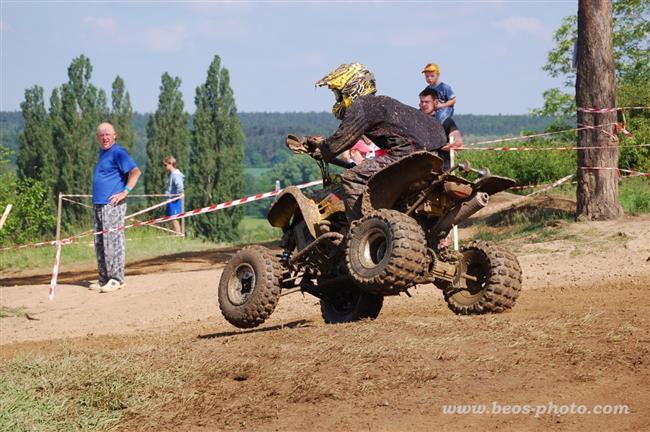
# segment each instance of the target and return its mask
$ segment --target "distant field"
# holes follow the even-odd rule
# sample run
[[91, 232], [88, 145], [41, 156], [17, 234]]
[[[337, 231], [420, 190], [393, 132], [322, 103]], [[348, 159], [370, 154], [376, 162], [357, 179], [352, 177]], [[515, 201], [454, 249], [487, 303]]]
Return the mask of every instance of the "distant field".
[[271, 170], [271, 168], [248, 167], [244, 169], [245, 174], [248, 174], [256, 177], [260, 176], [266, 172]]

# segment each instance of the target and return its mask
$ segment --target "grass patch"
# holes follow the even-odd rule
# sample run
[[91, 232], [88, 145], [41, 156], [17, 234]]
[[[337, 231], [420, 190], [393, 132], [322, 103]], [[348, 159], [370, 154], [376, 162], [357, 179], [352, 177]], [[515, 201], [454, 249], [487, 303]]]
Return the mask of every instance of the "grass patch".
[[[217, 244], [197, 239], [185, 238], [166, 234], [161, 231], [147, 227], [134, 230], [126, 230], [126, 236], [127, 262], [131, 262], [167, 254], [211, 249], [217, 246]], [[36, 273], [51, 271], [55, 254], [55, 248], [50, 245], [36, 248], [30, 248], [0, 252], [0, 271], [10, 270], [14, 272], [24, 270]], [[95, 251], [92, 237], [88, 236], [80, 239], [73, 243], [62, 248], [61, 264], [72, 263], [80, 267], [96, 265]]]
[[538, 243], [547, 241], [558, 237], [562, 226], [566, 223], [573, 220], [574, 216], [566, 212], [559, 211], [548, 213], [541, 213], [531, 216], [521, 212], [516, 212], [504, 218], [499, 226], [488, 226], [485, 222], [477, 224], [477, 230], [472, 238], [476, 240], [492, 241], [497, 242], [520, 239], [525, 237], [528, 243]]
[[[145, 227], [126, 231], [127, 263], [169, 254], [207, 250], [222, 246], [221, 244], [188, 237], [177, 237], [149, 227]], [[51, 271], [54, 259], [55, 251], [54, 247], [48, 246], [30, 248], [0, 252], [0, 271], [27, 271], [31, 273], [39, 273]], [[240, 235], [238, 243], [251, 243], [269, 241], [279, 239], [282, 234], [281, 230], [271, 227], [267, 220], [263, 218], [247, 218], [243, 219], [239, 227]], [[78, 267], [92, 267], [96, 265], [93, 238], [89, 236], [78, 240], [72, 244], [64, 246], [62, 252], [62, 266], [72, 262]]]
[[24, 307], [9, 307], [1, 305], [0, 306], [0, 319], [3, 318], [19, 316], [23, 316], [27, 313], [27, 309]]
[[[650, 179], [646, 177], [624, 177], [619, 183], [619, 201], [626, 214], [638, 215], [644, 213], [650, 213]], [[554, 188], [552, 194], [571, 199], [576, 199], [576, 184], [570, 184]]]
[[250, 217], [243, 219], [239, 226], [240, 238], [240, 243], [251, 243], [268, 241], [280, 239], [282, 235], [282, 231], [278, 228], [273, 228], [265, 218], [257, 218]]
[[115, 355], [110, 350], [100, 351], [67, 350], [55, 356], [43, 357], [34, 354], [5, 362], [0, 368], [0, 430], [13, 431], [42, 431], [46, 430], [71, 431], [104, 429], [116, 425], [125, 415], [134, 414], [152, 407], [152, 395], [157, 395], [158, 403], [165, 403], [165, 394], [182, 382], [179, 372], [169, 368], [156, 367], [149, 352], [145, 350], [138, 352], [128, 351]]
[[650, 180], [646, 177], [634, 177], [632, 178], [628, 178], [622, 181], [619, 186], [619, 198], [622, 206], [626, 213], [633, 214], [650, 213]]

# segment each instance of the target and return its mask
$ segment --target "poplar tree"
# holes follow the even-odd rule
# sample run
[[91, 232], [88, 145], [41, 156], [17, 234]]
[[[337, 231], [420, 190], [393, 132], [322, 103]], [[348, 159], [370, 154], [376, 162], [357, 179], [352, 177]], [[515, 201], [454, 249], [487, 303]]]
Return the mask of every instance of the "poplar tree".
[[[90, 193], [92, 189], [92, 180], [93, 168], [97, 158], [99, 147], [95, 135], [95, 129], [100, 122], [108, 120], [108, 112], [106, 94], [90, 83], [92, 72], [92, 65], [87, 57], [82, 55], [73, 60], [68, 70], [68, 82], [63, 84], [58, 91], [53, 92], [51, 103], [51, 110], [53, 114], [53, 135], [54, 147], [58, 156], [60, 173], [55, 192], [71, 194]], [[75, 223], [88, 217], [87, 212], [79, 206], [66, 206], [64, 220], [68, 223]]]
[[35, 86], [25, 90], [25, 99], [21, 104], [21, 108], [25, 125], [19, 136], [20, 145], [17, 160], [18, 172], [20, 179], [30, 178], [40, 180], [51, 190], [53, 189], [58, 177], [58, 166], [52, 140], [52, 133], [49, 116], [45, 108], [43, 94], [43, 87]]
[[132, 120], [133, 112], [129, 94], [125, 89], [124, 80], [118, 75], [112, 85], [112, 109], [110, 115], [110, 121], [114, 127], [117, 135], [117, 142], [132, 155], [135, 148], [135, 133], [132, 124]]
[[156, 112], [149, 117], [146, 129], [147, 139], [146, 151], [148, 158], [144, 177], [145, 193], [150, 194], [160, 194], [166, 190], [169, 174], [162, 165], [162, 160], [167, 156], [173, 156], [177, 161], [177, 166], [182, 172], [187, 173], [188, 155], [190, 140], [190, 133], [188, 128], [189, 120], [189, 114], [184, 111], [183, 97], [180, 90], [181, 80], [177, 77], [172, 78], [166, 71], [161, 77], [160, 93]]
[[[222, 68], [219, 56], [215, 56], [209, 67], [206, 82], [196, 89], [195, 101], [196, 107], [190, 162], [189, 183], [190, 187], [189, 200], [190, 208], [197, 208], [238, 198], [243, 194], [243, 149], [244, 135], [238, 118], [232, 89], [229, 84], [229, 74], [226, 68]], [[243, 209], [238, 206], [190, 219], [196, 235], [215, 241], [232, 241], [238, 238], [238, 227], [243, 215]]]

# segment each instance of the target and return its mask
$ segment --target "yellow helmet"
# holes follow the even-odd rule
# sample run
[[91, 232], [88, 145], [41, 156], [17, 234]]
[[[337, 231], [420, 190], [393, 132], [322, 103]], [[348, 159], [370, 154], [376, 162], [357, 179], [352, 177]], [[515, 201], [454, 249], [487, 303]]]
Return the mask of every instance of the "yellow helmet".
[[336, 102], [332, 108], [332, 112], [337, 119], [342, 119], [345, 111], [358, 96], [368, 95], [376, 93], [374, 76], [363, 64], [357, 63], [352, 63], [348, 64], [343, 64], [317, 82], [315, 86], [319, 87], [327, 85], [334, 93], [336, 98]]

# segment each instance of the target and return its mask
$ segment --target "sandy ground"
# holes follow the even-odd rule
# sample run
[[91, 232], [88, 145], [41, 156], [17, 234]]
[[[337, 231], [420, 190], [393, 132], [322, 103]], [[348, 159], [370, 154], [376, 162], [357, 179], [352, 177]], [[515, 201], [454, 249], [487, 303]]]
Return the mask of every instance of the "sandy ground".
[[[148, 266], [154, 273], [129, 276], [131, 267], [143, 269], [140, 263], [127, 267], [127, 287], [114, 293], [100, 293], [86, 289], [91, 272], [82, 273], [76, 282], [59, 284], [53, 302], [47, 296], [49, 284], [0, 286], [0, 304], [12, 308], [24, 308], [28, 315], [1, 319], [1, 344], [92, 335], [119, 334], [132, 334], [152, 328], [178, 323], [203, 320], [220, 315], [217, 304], [217, 287], [223, 264], [235, 249], [225, 251], [208, 253], [219, 259], [200, 261], [193, 260], [183, 261], [174, 256], [174, 265], [166, 265], [163, 258]], [[568, 239], [540, 243], [511, 245], [517, 255], [523, 270], [523, 290], [555, 287], [570, 288], [605, 283], [614, 289], [626, 286], [650, 287], [650, 218], [629, 217], [621, 221], [575, 224], [568, 224], [562, 229]], [[300, 313], [313, 313], [318, 310], [316, 298], [294, 294], [283, 298], [273, 316], [280, 319], [286, 311], [295, 310]], [[430, 295], [438, 294], [434, 287], [421, 287], [418, 292]], [[67, 273], [65, 280], [74, 279], [74, 274]], [[228, 329], [228, 324], [224, 321], [219, 323]], [[185, 265], [189, 271], [178, 271]], [[15, 276], [10, 282], [21, 282]]]
[[[80, 344], [95, 343], [107, 334], [116, 336], [131, 345], [153, 334], [171, 334], [169, 344], [194, 356], [217, 356], [224, 362], [240, 363], [243, 356], [251, 362], [251, 378], [240, 379], [223, 370], [219, 376], [207, 374], [187, 384], [200, 398], [169, 404], [169, 415], [144, 419], [135, 415], [121, 426], [126, 430], [423, 430], [442, 429], [594, 430], [647, 430], [650, 425], [650, 377], [648, 370], [650, 339], [650, 217], [627, 217], [619, 221], [572, 224], [559, 223], [560, 240], [527, 244], [525, 239], [508, 245], [517, 255], [524, 273], [523, 290], [519, 303], [508, 313], [484, 317], [455, 317], [445, 306], [442, 296], [433, 286], [418, 287], [412, 299], [405, 296], [388, 298], [377, 321], [329, 327], [321, 322], [317, 298], [294, 293], [283, 297], [271, 318], [261, 328], [242, 332], [229, 325], [220, 315], [217, 304], [217, 286], [223, 264], [232, 251], [213, 253], [220, 259], [200, 261], [189, 259], [185, 269], [178, 256], [168, 265], [162, 257], [143, 274], [133, 274], [132, 268], [147, 268], [140, 263], [127, 267], [127, 288], [106, 295], [86, 289], [88, 274], [69, 274], [59, 286], [54, 302], [47, 299], [47, 283], [20, 285], [21, 277], [11, 276], [11, 286], [0, 286], [0, 305], [26, 310], [24, 315], [0, 319], [2, 358], [51, 346], [51, 340], [72, 338]], [[587, 405], [625, 403], [632, 411], [627, 416], [511, 416], [441, 415], [440, 403], [495, 403], [581, 403]], [[314, 371], [299, 370], [304, 381], [296, 382], [296, 369], [308, 366]]]

